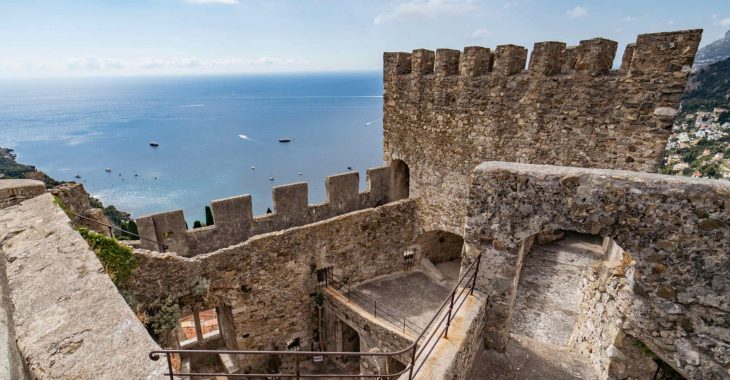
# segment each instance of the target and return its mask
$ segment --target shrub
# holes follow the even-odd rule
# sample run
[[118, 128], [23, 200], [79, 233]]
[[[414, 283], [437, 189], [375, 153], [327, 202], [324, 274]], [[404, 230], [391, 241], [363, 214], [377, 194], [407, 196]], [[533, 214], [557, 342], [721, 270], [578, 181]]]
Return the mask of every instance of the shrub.
[[86, 240], [90, 247], [96, 254], [106, 272], [115, 284], [119, 285], [126, 281], [137, 264], [137, 261], [129, 247], [119, 243], [114, 239], [102, 235], [82, 227], [78, 230], [82, 237]]
[[205, 211], [206, 225], [209, 226], [213, 225], [214, 223], [214, 221], [212, 211], [210, 207], [209, 206], [205, 206]]

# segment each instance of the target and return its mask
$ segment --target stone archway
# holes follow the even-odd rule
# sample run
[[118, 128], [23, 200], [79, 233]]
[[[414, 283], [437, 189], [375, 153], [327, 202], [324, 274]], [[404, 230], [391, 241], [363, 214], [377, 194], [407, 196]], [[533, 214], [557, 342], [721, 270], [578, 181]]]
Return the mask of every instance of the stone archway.
[[[480, 164], [473, 176], [465, 226], [465, 257], [462, 267], [471, 263], [481, 253], [481, 264], [476, 287], [489, 296], [483, 332], [488, 346], [498, 351], [505, 351], [508, 341], [522, 266], [534, 236], [543, 231], [567, 230], [609, 237], [625, 251], [623, 260], [597, 268], [589, 280], [590, 290], [586, 296], [595, 299], [590, 329], [585, 330], [583, 337], [594, 342], [590, 360], [599, 371], [604, 370], [614, 355], [622, 355], [614, 339], [620, 331], [638, 339], [663, 361], [671, 365], [686, 378], [720, 378], [726, 375], [723, 365], [702, 342], [722, 340], [721, 336], [708, 331], [727, 331], [728, 325], [718, 326], [705, 316], [730, 320], [730, 313], [721, 306], [730, 302], [727, 279], [730, 266], [730, 184], [721, 181], [695, 180], [645, 173], [495, 162]], [[705, 338], [698, 329], [708, 332]]]

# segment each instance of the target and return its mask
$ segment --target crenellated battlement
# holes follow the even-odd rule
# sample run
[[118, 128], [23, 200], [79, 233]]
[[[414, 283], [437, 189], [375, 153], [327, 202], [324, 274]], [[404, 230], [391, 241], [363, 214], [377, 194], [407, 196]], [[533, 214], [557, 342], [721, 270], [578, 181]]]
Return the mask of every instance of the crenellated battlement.
[[536, 42], [529, 56], [526, 47], [514, 45], [499, 45], [494, 49], [472, 46], [459, 51], [450, 49], [419, 50], [384, 54], [384, 147], [386, 160], [401, 159], [411, 169], [411, 197], [419, 200], [419, 214], [426, 229], [441, 228], [458, 234], [462, 222], [469, 172], [481, 162], [489, 160], [656, 172], [673, 123], [701, 37], [701, 30], [682, 31], [641, 35], [624, 49], [620, 69], [612, 69], [618, 48], [617, 42], [602, 38], [585, 39], [573, 46], [557, 41]]
[[[469, 78], [487, 75], [510, 76], [525, 72], [539, 76], [549, 76], [563, 74], [585, 73], [593, 75], [605, 75], [610, 73], [617, 51], [618, 43], [601, 37], [582, 41], [576, 46], [567, 46], [565, 42], [548, 41], [535, 43], [528, 63], [528, 50], [524, 47], [510, 44], [497, 46], [495, 50], [478, 46], [466, 47], [463, 52], [451, 49], [438, 49], [434, 52], [426, 49], [415, 49], [412, 53], [396, 52], [384, 52], [384, 73], [386, 77], [405, 75], [414, 76], [458, 76]], [[620, 73], [629, 76], [648, 74], [681, 72], [683, 67], [691, 65], [701, 36], [701, 30], [683, 31], [640, 35], [635, 43], [629, 44], [624, 52]]]
[[[308, 204], [308, 184], [303, 182], [277, 186], [272, 188], [273, 213], [258, 216], [254, 216], [252, 210], [252, 199], [249, 194], [211, 201], [211, 208], [215, 225], [188, 230], [182, 209], [139, 217], [136, 221], [140, 236], [168, 245], [169, 250], [183, 256], [192, 256], [208, 252], [242, 242], [253, 236], [286, 229], [320, 221], [361, 209], [376, 207], [395, 200], [390, 185], [398, 177], [393, 175], [394, 169], [388, 166], [367, 169], [367, 189], [363, 192], [359, 191], [359, 172], [351, 172], [330, 176], [325, 179], [326, 201], [320, 204]], [[154, 242], [142, 240], [142, 248], [160, 250]]]

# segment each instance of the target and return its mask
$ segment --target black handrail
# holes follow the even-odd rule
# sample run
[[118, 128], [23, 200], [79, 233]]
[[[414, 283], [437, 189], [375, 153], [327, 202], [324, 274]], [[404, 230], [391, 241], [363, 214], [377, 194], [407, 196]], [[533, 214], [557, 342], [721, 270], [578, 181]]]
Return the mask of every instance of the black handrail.
[[78, 218], [88, 221], [93, 222], [99, 225], [109, 228], [110, 233], [111, 237], [115, 236], [113, 231], [115, 230], [131, 236], [139, 238], [141, 240], [152, 242], [158, 245], [160, 251], [164, 253], [169, 247], [167, 245], [152, 239], [146, 238], [141, 236], [122, 229], [116, 226], [111, 225], [104, 223], [98, 221], [75, 213], [68, 211], [68, 213]]
[[[274, 377], [299, 379], [304, 378], [330, 377], [337, 378], [363, 378], [386, 379], [396, 378], [408, 372], [408, 380], [414, 379], [435, 347], [436, 342], [428, 349], [428, 344], [435, 338], [448, 337], [448, 331], [451, 322], [469, 295], [473, 295], [481, 259], [481, 253], [470, 265], [430, 320], [425, 328], [411, 344], [400, 350], [388, 352], [344, 352], [322, 351], [271, 351], [237, 350], [156, 350], [149, 353], [150, 359], [156, 361], [164, 354], [167, 360], [168, 373], [163, 374], [173, 380], [177, 376], [199, 377], [212, 376], [226, 376], [232, 378]], [[187, 354], [190, 353], [246, 355], [270, 355], [295, 357], [296, 368], [294, 374], [287, 373], [265, 374], [191, 373], [175, 373], [172, 364], [171, 354]], [[300, 374], [300, 367], [301, 357], [329, 356], [368, 357], [396, 357], [407, 353], [411, 353], [411, 360], [402, 371], [392, 374], [365, 375], [359, 374]], [[470, 284], [460, 290], [457, 297], [457, 290], [467, 277]], [[425, 356], [420, 364], [416, 365], [417, 360], [423, 356], [425, 351]], [[427, 331], [431, 331], [425, 340], [421, 342]], [[465, 293], [466, 288], [470, 290]], [[438, 318], [438, 323], [434, 324]]]
[[358, 290], [352, 286], [346, 283], [342, 277], [330, 273], [333, 281], [327, 281], [327, 285], [331, 284], [338, 285], [337, 289], [343, 292], [347, 297], [349, 301], [353, 301], [361, 307], [371, 313], [374, 318], [380, 318], [385, 320], [400, 329], [405, 333], [409, 328], [414, 335], [420, 334], [425, 328], [410, 320], [406, 316], [395, 310], [383, 305], [382, 300], [379, 306], [377, 300]]

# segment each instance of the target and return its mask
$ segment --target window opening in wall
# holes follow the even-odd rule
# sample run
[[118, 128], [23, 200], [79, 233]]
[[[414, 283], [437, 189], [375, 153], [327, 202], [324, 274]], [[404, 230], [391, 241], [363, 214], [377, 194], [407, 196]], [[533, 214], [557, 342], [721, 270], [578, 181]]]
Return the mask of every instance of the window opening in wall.
[[329, 283], [328, 282], [331, 277], [330, 273], [331, 273], [333, 267], [332, 266], [328, 267], [327, 267], [316, 270], [316, 278], [318, 286], [325, 286]]
[[[182, 317], [179, 321], [179, 326], [181, 331], [180, 338], [181, 339], [180, 343], [181, 347], [189, 346], [206, 339], [213, 338], [220, 335], [218, 316], [215, 307], [200, 311], [196, 311], [189, 315]], [[199, 330], [196, 324], [196, 317], [199, 322]]]
[[413, 267], [415, 260], [415, 250], [413, 249], [407, 249], [403, 254], [403, 261], [405, 269], [409, 269]]
[[287, 341], [287, 351], [297, 351], [301, 350], [300, 338], [298, 337], [291, 340]]
[[183, 339], [180, 343], [181, 346], [185, 346], [197, 342], [197, 338], [195, 325], [194, 320], [194, 316], [191, 314], [180, 319], [180, 327], [182, 331]]
[[220, 334], [219, 325], [217, 314], [215, 307], [210, 309], [204, 310], [199, 313], [200, 317], [202, 334], [203, 338], [206, 339]]

